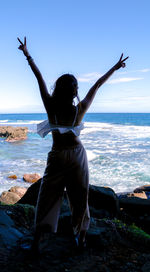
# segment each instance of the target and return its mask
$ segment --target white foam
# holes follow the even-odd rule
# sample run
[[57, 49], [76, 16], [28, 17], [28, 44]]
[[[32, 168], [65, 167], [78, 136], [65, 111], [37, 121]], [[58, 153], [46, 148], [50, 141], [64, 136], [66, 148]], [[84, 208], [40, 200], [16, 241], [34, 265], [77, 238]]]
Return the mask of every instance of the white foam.
[[88, 159], [88, 161], [90, 161], [94, 160], [97, 156], [94, 152], [90, 150], [86, 150]]
[[25, 121], [21, 120], [19, 120], [16, 122], [11, 122], [8, 120], [0, 120], [0, 124], [11, 125], [9, 126], [16, 125], [28, 125], [37, 124], [43, 121], [44, 120], [34, 120], [30, 121], [26, 120]]
[[4, 123], [8, 122], [8, 120], [0, 120], [0, 123]]

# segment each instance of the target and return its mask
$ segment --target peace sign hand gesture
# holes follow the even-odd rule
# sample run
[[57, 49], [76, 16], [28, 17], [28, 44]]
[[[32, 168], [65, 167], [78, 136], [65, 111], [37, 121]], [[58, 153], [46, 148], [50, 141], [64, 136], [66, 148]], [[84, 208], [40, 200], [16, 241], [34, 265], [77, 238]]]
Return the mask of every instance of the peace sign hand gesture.
[[123, 56], [123, 54], [122, 52], [120, 59], [119, 60], [114, 67], [115, 67], [115, 70], [117, 70], [121, 68], [122, 67], [123, 69], [126, 65], [125, 61], [130, 57], [127, 57], [123, 59], [122, 60]]
[[26, 44], [26, 37], [24, 37], [24, 43], [18, 38], [17, 38], [20, 43], [20, 46], [17, 48], [22, 51], [23, 51], [23, 52], [26, 57], [29, 56], [29, 55]]

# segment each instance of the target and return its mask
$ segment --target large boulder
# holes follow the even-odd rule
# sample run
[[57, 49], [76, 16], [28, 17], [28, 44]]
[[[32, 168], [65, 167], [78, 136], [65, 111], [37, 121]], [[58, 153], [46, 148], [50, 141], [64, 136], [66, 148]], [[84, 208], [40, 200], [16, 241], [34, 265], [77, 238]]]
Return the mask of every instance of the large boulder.
[[123, 208], [125, 212], [132, 214], [133, 212], [134, 216], [136, 214], [140, 215], [149, 214], [150, 216], [150, 201], [149, 199], [145, 199], [136, 197], [123, 197], [119, 199], [119, 204], [120, 208]]
[[20, 196], [13, 192], [5, 191], [1, 194], [0, 198], [0, 202], [4, 203], [5, 204], [13, 204], [17, 203], [20, 199]]
[[16, 194], [17, 194], [21, 199], [26, 192], [27, 190], [27, 188], [22, 187], [18, 186], [13, 186], [15, 187], [11, 187], [9, 190], [9, 192], [12, 192]]
[[[33, 207], [29, 205], [13, 205], [9, 206], [5, 205], [0, 205], [0, 253], [2, 248], [4, 249], [12, 247], [16, 244], [18, 239], [25, 236], [25, 234], [29, 234], [29, 230], [30, 228], [30, 233], [33, 224], [34, 218], [34, 207]], [[0, 265], [1, 263], [1, 258], [0, 260]]]
[[120, 211], [120, 218], [126, 222], [131, 224], [134, 223], [138, 226], [140, 227], [147, 232], [150, 233], [150, 199], [145, 199], [137, 197], [123, 197], [119, 199]]
[[10, 191], [5, 191], [1, 194], [0, 198], [0, 202], [2, 202], [4, 204], [14, 204], [20, 200], [26, 192], [27, 190], [27, 188], [16, 186], [12, 187], [8, 190]]
[[89, 190], [89, 205], [97, 210], [105, 210], [109, 212], [109, 216], [113, 217], [118, 215], [119, 210], [119, 205], [118, 198], [114, 191], [110, 188], [106, 187], [100, 187], [98, 186], [90, 185]]
[[21, 140], [25, 140], [27, 137], [28, 128], [26, 127], [20, 127], [4, 126], [0, 126], [0, 137], [5, 137], [6, 139], [6, 141], [11, 142], [19, 141]]

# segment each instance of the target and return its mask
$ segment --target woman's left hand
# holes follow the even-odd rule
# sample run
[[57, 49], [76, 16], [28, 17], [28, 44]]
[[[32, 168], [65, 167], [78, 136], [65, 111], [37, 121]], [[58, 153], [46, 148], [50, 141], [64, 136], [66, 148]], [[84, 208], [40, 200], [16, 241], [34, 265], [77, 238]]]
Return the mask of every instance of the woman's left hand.
[[123, 59], [123, 54], [122, 52], [120, 59], [119, 60], [114, 67], [116, 71], [117, 70], [121, 68], [122, 67], [123, 69], [126, 65], [125, 61], [130, 57], [127, 57]]

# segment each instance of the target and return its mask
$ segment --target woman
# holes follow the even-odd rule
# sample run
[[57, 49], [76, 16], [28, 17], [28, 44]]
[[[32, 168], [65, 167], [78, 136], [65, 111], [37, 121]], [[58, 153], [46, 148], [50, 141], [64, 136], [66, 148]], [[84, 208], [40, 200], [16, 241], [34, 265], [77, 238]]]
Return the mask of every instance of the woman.
[[[99, 79], [97, 81], [88, 92], [84, 99], [80, 103], [78, 96], [78, 84], [76, 78], [72, 75], [66, 74], [57, 79], [54, 90], [52, 95], [49, 94], [48, 90], [41, 74], [30, 55], [27, 49], [26, 42], [26, 38], [24, 38], [24, 43], [18, 38], [20, 44], [19, 48], [25, 55], [32, 70], [38, 81], [40, 92], [48, 117], [49, 123], [40, 128], [41, 136], [45, 136], [47, 132], [51, 131], [53, 140], [52, 150], [48, 154], [47, 164], [40, 188], [35, 215], [35, 229], [34, 246], [37, 246], [40, 234], [43, 230], [48, 228], [51, 232], [56, 232], [58, 222], [59, 214], [64, 188], [66, 189], [69, 200], [72, 213], [72, 226], [76, 245], [81, 247], [85, 245], [85, 236], [89, 226], [90, 218], [88, 204], [88, 195], [89, 179], [87, 158], [85, 150], [78, 136], [83, 126], [81, 122], [85, 114], [92, 102], [98, 89], [113, 73], [115, 71], [122, 67], [125, 67], [125, 61], [128, 57], [123, 60], [123, 53], [118, 62], [103, 76]], [[78, 102], [77, 106], [74, 106], [74, 100], [77, 96]]]

